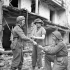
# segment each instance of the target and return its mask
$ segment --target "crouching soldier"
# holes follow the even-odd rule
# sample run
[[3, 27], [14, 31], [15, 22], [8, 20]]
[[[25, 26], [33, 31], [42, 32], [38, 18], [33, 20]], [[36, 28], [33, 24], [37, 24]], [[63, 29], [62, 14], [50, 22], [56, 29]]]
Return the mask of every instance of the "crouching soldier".
[[[67, 69], [68, 61], [68, 54], [66, 45], [63, 43], [61, 33], [58, 31], [54, 31], [52, 34], [53, 37], [52, 37], [55, 43], [55, 45], [53, 46], [47, 46], [43, 47], [39, 45], [38, 47], [44, 50], [46, 52], [45, 56], [46, 54], [46, 61], [45, 59], [46, 65], [46, 70], [66, 70]], [[54, 57], [48, 57], [48, 55], [53, 56], [55, 55], [54, 62], [53, 69], [49, 68], [52, 66], [49, 66], [51, 61], [52, 61], [52, 58]]]
[[11, 47], [13, 54], [13, 58], [11, 68], [11, 70], [16, 70], [18, 67], [18, 70], [21, 70], [22, 69], [23, 59], [23, 51], [22, 53], [23, 47], [23, 42], [26, 41], [30, 41], [34, 43], [32, 44], [36, 44], [36, 42], [35, 42], [31, 39], [26, 36], [25, 35], [22, 29], [22, 28], [25, 24], [25, 17], [23, 16], [18, 16], [16, 20], [17, 21], [16, 25], [13, 29], [12, 31], [13, 35], [13, 40], [11, 46]]

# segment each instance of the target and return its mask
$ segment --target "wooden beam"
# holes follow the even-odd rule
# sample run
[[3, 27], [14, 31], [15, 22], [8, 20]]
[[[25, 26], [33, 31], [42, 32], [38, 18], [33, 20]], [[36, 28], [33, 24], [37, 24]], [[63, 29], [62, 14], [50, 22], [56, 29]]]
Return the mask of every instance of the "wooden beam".
[[46, 29], [53, 28], [57, 30], [58, 30], [58, 29], [66, 32], [70, 30], [63, 29], [57, 26], [47, 25]]

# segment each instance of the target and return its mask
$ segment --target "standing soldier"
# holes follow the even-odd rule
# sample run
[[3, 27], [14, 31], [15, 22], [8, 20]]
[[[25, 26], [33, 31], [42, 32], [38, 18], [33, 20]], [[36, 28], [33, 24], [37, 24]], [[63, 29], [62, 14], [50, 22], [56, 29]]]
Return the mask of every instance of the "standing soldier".
[[[42, 49], [46, 52], [45, 56], [46, 60], [45, 58], [46, 68], [46, 70], [67, 70], [68, 60], [68, 53], [66, 45], [63, 43], [61, 33], [58, 31], [54, 31], [52, 34], [53, 37], [52, 37], [55, 43], [55, 45], [51, 46], [41, 47], [43, 46], [37, 46]], [[53, 69], [51, 68], [50, 63], [51, 62], [53, 57], [49, 57], [48, 55], [53, 56], [55, 55], [54, 62]]]
[[17, 22], [16, 26], [14, 27], [12, 31], [13, 35], [13, 40], [11, 46], [11, 47], [13, 54], [13, 58], [11, 68], [11, 70], [16, 70], [18, 67], [18, 70], [21, 70], [22, 69], [23, 59], [23, 54], [22, 49], [23, 51], [23, 45], [24, 41], [30, 41], [34, 43], [35, 44], [37, 43], [35, 42], [31, 39], [26, 36], [25, 35], [22, 29], [22, 28], [25, 24], [25, 17], [23, 16], [18, 16], [16, 20]]
[[[32, 40], [33, 38], [35, 42], [36, 41], [38, 44], [43, 46], [44, 41], [45, 37], [46, 31], [43, 26], [42, 28], [43, 23], [44, 24], [42, 20], [38, 18], [34, 21], [34, 24], [36, 24], [36, 28], [34, 28], [32, 35]], [[35, 45], [33, 46], [32, 59], [32, 66], [34, 70], [37, 62], [37, 64], [39, 69], [42, 68], [42, 60], [41, 56], [42, 58], [41, 53], [41, 49], [39, 48]]]

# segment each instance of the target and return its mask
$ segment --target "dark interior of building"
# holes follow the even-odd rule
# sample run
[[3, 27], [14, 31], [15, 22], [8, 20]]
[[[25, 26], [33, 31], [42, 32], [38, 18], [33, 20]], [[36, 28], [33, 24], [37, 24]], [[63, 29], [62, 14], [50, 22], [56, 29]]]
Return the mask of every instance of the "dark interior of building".
[[35, 0], [32, 0], [31, 8], [31, 12], [35, 13]]
[[[3, 37], [2, 44], [4, 49], [7, 50], [11, 50], [10, 46], [11, 42], [10, 40], [11, 32], [6, 24], [4, 27], [3, 33]], [[14, 26], [15, 25], [11, 24], [9, 26], [11, 30], [13, 25], [14, 28]]]
[[54, 20], [52, 19], [54, 14], [54, 11], [50, 10], [50, 21]]
[[11, 3], [13, 7], [18, 7], [18, 0], [12, 0]]

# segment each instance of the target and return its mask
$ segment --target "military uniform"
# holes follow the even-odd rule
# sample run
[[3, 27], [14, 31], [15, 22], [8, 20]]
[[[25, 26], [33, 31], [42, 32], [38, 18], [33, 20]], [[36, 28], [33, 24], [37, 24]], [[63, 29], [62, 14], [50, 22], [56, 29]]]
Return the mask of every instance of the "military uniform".
[[[42, 62], [41, 49], [39, 48], [35, 45], [33, 45], [32, 60], [32, 66], [35, 67], [37, 62], [37, 65], [39, 68], [42, 67]], [[41, 37], [41, 36], [46, 34], [46, 30], [41, 26], [41, 27], [38, 31], [36, 26], [34, 29], [32, 35], [36, 37]], [[35, 40], [37, 43], [38, 44], [43, 46], [43, 44], [44, 40], [35, 39]]]
[[[24, 41], [26, 37], [19, 23], [17, 24], [16, 25], [13, 29], [12, 32], [13, 36], [13, 40], [11, 46], [11, 47], [13, 54], [13, 58], [11, 68], [11, 70], [16, 70], [18, 67], [18, 70], [21, 70], [22, 69], [23, 59], [23, 51], [22, 53], [23, 47], [23, 42], [24, 44], [23, 40]], [[23, 16], [19, 16], [21, 17], [17, 17], [17, 22], [22, 21], [24, 19], [25, 20]]]
[[22, 39], [25, 34], [24, 33], [20, 27], [19, 26], [15, 26], [13, 30], [13, 37], [14, 41], [13, 39], [14, 44], [15, 45], [11, 46], [13, 53], [13, 54], [12, 67], [15, 68], [21, 68], [23, 63], [23, 52], [22, 54], [23, 47], [23, 43]]
[[[52, 46], [48, 47], [47, 46], [44, 48], [45, 54], [45, 66], [46, 70], [66, 70], [67, 69], [68, 61], [68, 57], [67, 46], [65, 45], [61, 39], [62, 39], [61, 34], [57, 31], [53, 32], [53, 33], [57, 39], [61, 40], [62, 41], [60, 41], [56, 44], [54, 45], [56, 46]], [[51, 68], [51, 62], [54, 62], [53, 68]]]

